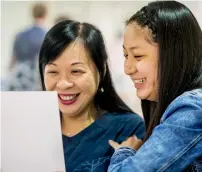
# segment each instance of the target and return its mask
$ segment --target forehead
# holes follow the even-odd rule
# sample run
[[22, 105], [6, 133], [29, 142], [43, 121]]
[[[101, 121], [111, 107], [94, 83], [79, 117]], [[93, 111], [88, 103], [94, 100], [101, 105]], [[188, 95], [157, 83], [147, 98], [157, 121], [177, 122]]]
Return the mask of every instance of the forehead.
[[143, 27], [145, 28], [140, 27], [137, 23], [130, 23], [132, 24], [128, 24], [125, 29], [124, 36], [124, 47], [139, 46], [137, 47], [145, 46], [145, 44], [149, 44], [149, 43], [151, 39], [151, 30], [147, 27]]
[[81, 62], [85, 64], [89, 64], [88, 65], [92, 63], [92, 62], [87, 49], [85, 47], [82, 41], [83, 40], [77, 40], [67, 46], [63, 52], [54, 62], [58, 63], [60, 62], [64, 64], [64, 63], [66, 64], [70, 64], [76, 62]]

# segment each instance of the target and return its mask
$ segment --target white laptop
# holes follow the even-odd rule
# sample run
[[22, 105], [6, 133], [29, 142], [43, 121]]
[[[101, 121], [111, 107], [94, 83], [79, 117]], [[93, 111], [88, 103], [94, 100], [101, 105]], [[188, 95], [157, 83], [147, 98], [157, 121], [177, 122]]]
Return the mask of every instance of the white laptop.
[[57, 96], [56, 92], [46, 92], [41, 91], [37, 92], [1, 92], [1, 171], [4, 172], [65, 172], [65, 167], [63, 150], [61, 129], [59, 112]]

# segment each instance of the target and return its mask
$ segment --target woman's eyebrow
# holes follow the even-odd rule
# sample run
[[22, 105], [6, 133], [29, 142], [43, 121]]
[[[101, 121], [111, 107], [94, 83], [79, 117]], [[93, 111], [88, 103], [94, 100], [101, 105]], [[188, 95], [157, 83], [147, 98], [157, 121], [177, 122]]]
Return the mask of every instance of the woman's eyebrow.
[[57, 64], [51, 62], [49, 63], [48, 64], [48, 65], [52, 65], [57, 66]]
[[75, 62], [71, 64], [71, 66], [78, 65], [80, 64], [85, 65], [83, 62]]

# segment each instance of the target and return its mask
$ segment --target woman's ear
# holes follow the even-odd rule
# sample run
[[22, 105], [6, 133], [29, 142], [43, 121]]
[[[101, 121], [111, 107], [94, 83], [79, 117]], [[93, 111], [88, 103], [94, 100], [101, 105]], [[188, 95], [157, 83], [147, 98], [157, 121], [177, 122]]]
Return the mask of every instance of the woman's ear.
[[98, 88], [99, 92], [102, 87], [102, 84], [101, 84], [105, 77], [107, 68], [107, 64], [105, 62], [104, 67], [103, 73], [98, 72], [100, 73], [98, 73], [98, 78], [97, 76], [98, 80]]

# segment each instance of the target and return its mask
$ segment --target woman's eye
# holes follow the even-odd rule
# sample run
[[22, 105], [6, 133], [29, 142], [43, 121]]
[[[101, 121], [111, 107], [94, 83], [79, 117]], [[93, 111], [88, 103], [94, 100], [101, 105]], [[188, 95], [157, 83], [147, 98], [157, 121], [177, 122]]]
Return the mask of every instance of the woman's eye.
[[55, 71], [48, 71], [49, 74], [57, 74], [57, 72]]
[[85, 73], [83, 71], [79, 70], [74, 70], [70, 72], [73, 74], [80, 74]]

